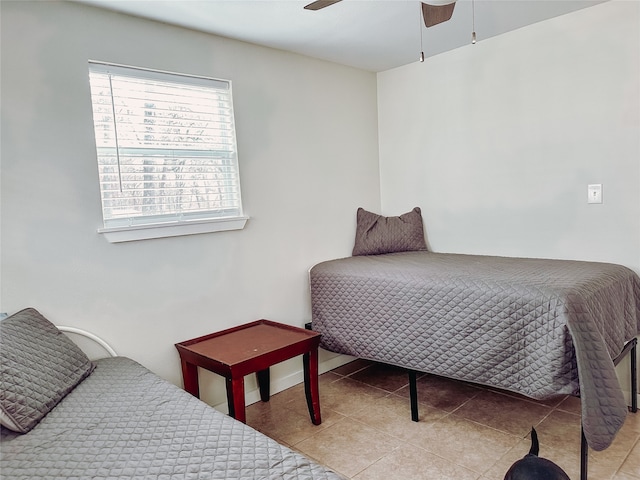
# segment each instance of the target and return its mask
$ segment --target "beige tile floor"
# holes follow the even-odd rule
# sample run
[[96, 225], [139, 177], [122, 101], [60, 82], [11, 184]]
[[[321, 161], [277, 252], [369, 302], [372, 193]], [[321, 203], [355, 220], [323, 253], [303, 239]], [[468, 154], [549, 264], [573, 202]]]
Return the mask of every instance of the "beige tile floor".
[[[320, 376], [322, 424], [316, 427], [310, 423], [302, 384], [274, 395], [268, 403], [259, 402], [247, 407], [247, 424], [353, 480], [427, 479], [432, 480], [457, 479], [502, 480], [510, 465], [528, 452], [530, 445], [529, 432], [532, 425], [536, 428], [540, 442], [540, 454], [560, 465], [572, 479], [579, 479], [580, 421], [579, 399], [563, 397], [543, 402], [536, 402], [517, 395], [427, 375], [419, 376], [418, 383], [420, 422], [411, 422], [407, 374], [398, 368], [357, 360]], [[611, 447], [602, 452], [589, 451], [589, 480], [640, 480], [640, 412], [629, 415]]]

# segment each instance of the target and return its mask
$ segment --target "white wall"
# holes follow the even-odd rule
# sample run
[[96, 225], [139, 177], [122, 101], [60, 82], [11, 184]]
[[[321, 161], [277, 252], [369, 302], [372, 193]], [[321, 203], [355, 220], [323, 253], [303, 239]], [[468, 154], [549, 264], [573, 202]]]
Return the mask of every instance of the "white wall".
[[[316, 262], [351, 254], [357, 206], [380, 207], [377, 150], [376, 76], [372, 73], [71, 3], [2, 1], [1, 144], [2, 283], [0, 311], [11, 313], [31, 305], [57, 323], [83, 327], [107, 339], [119, 353], [131, 357], [178, 385], [182, 382], [175, 343], [262, 317], [300, 326], [310, 320], [307, 270]], [[87, 69], [89, 59], [223, 78], [232, 80], [244, 207], [250, 218], [245, 230], [111, 245], [95, 231], [102, 224]], [[224, 382], [205, 372], [203, 397], [211, 403], [224, 402]], [[300, 376], [300, 359], [274, 368], [273, 380]]]
[[[379, 120], [382, 209], [391, 215], [421, 205], [431, 248], [438, 251], [610, 261], [640, 269], [640, 3], [633, 1], [612, 1], [482, 41], [481, 25], [476, 25], [480, 42], [378, 75]], [[603, 183], [604, 204], [587, 205], [587, 184]]]
[[[427, 60], [378, 74], [378, 93], [382, 211], [393, 216], [420, 205], [430, 248], [434, 251], [603, 261], [623, 264], [640, 273], [640, 3], [635, 1], [612, 1], [482, 41], [481, 25], [476, 25], [479, 42]], [[587, 184], [603, 183], [603, 205], [587, 205]], [[623, 384], [630, 385], [625, 374]]]

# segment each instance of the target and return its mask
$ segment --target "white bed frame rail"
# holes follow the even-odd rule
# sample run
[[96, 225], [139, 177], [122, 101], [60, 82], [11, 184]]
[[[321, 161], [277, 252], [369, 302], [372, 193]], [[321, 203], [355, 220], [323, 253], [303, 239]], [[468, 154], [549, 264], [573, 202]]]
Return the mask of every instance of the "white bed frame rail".
[[96, 335], [92, 333], [76, 327], [66, 326], [56, 326], [59, 330], [65, 333], [69, 333], [81, 336], [86, 338], [94, 342], [104, 349], [109, 355], [109, 356], [114, 357], [118, 356], [115, 350], [104, 340]]

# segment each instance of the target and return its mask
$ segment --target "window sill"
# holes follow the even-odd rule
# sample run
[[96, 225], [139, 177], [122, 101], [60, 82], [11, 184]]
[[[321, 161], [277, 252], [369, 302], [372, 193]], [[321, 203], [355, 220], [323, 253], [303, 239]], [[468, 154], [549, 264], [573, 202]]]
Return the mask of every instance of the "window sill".
[[117, 243], [142, 240], [199, 234], [243, 229], [249, 217], [237, 217], [205, 220], [134, 226], [104, 228], [98, 229], [98, 233], [103, 234], [109, 243]]

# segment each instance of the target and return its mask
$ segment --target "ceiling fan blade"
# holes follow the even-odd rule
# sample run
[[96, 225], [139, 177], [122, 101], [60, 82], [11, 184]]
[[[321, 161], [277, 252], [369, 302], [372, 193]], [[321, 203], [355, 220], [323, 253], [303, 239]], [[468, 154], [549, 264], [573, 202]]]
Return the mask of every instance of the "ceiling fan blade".
[[311, 10], [318, 10], [329, 6], [339, 2], [340, 0], [317, 0], [305, 6], [304, 5], [304, 9]]
[[427, 28], [449, 20], [452, 16], [455, 5], [455, 1], [452, 3], [441, 5], [432, 5], [422, 2], [422, 10], [424, 21]]

